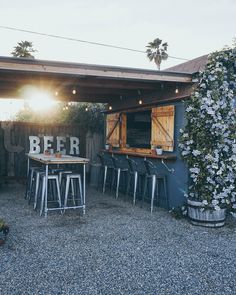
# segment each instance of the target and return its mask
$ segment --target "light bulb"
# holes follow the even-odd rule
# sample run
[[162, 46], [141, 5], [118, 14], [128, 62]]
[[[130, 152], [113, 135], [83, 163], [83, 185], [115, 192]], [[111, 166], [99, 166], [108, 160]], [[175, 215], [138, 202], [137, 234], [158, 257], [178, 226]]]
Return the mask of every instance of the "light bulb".
[[58, 91], [55, 91], [55, 96], [58, 96]]
[[73, 93], [75, 96], [76, 92], [76, 89], [73, 89], [72, 91], [72, 95]]
[[142, 105], [143, 101], [140, 99], [138, 103], [141, 105]]
[[86, 113], [88, 111], [88, 107], [86, 107], [85, 109]]
[[178, 87], [176, 87], [175, 92], [177, 95], [179, 92], [179, 91]]
[[107, 109], [112, 110], [112, 106], [108, 106], [110, 107]]

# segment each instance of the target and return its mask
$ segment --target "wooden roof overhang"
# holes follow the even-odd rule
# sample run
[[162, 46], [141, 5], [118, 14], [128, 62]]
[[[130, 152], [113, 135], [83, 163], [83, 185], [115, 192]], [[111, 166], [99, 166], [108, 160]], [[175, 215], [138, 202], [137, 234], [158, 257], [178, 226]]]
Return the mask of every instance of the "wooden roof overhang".
[[[141, 93], [143, 97], [159, 93], [159, 98], [163, 97], [176, 99], [184, 97], [190, 93], [189, 90], [192, 86], [192, 74], [150, 70], [107, 66], [103, 66], [84, 64], [30, 59], [6, 57], [0, 57], [0, 98], [22, 98], [24, 86], [34, 86], [49, 90], [54, 94], [58, 92], [57, 99], [63, 101], [72, 101], [95, 102], [109, 103], [119, 101], [122, 99], [131, 99], [138, 96]], [[178, 85], [180, 92], [175, 95], [173, 90]], [[74, 87], [76, 90], [76, 94], [71, 94]]]

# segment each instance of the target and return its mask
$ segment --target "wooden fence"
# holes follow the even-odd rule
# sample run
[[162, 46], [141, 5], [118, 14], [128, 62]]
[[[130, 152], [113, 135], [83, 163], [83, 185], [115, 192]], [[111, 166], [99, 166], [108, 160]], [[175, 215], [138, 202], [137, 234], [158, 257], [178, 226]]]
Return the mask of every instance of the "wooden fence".
[[[40, 139], [41, 152], [43, 149], [43, 136], [53, 136], [56, 143], [56, 137], [61, 136], [66, 137], [67, 140], [65, 146], [67, 151], [69, 151], [69, 138], [70, 136], [78, 137], [80, 141], [80, 152], [79, 156], [84, 157], [88, 157], [92, 163], [96, 162], [96, 155], [103, 145], [103, 135], [97, 134], [85, 133], [85, 130], [80, 130], [77, 125], [47, 124], [26, 123], [20, 122], [0, 122], [0, 177], [25, 177], [27, 168], [27, 159], [26, 155], [29, 151], [29, 136], [38, 136]], [[55, 142], [53, 148], [56, 149]]]

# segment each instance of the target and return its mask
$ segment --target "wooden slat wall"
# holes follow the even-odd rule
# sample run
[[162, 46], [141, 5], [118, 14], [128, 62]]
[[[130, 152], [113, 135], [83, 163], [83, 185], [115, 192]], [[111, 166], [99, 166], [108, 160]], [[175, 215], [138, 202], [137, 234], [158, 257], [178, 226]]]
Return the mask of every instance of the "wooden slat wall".
[[174, 121], [175, 109], [174, 105], [169, 105], [171, 106], [167, 106], [152, 108], [152, 137], [151, 145], [154, 146], [161, 146], [164, 151], [173, 151], [174, 147]]
[[120, 145], [120, 121], [119, 123], [120, 117], [120, 113], [115, 113], [111, 114], [108, 114], [106, 120], [107, 124], [106, 125], [106, 143], [110, 144], [113, 147], [119, 147]]
[[[43, 149], [43, 136], [49, 135], [54, 136], [54, 143], [56, 146], [56, 136], [64, 136], [68, 137], [73, 136], [80, 138], [80, 156], [86, 156], [86, 135], [84, 130], [79, 130], [78, 125], [64, 125], [60, 124], [56, 125], [49, 124], [51, 125], [29, 123], [15, 122], [0, 122], [0, 177], [3, 176], [24, 177], [26, 175], [27, 159], [25, 155], [29, 150], [29, 135], [39, 136], [40, 138], [41, 152]], [[20, 148], [17, 152], [9, 152], [4, 145], [4, 137], [6, 134], [6, 123], [10, 130], [10, 143], [12, 146], [16, 146]], [[96, 144], [98, 144], [100, 149], [101, 141], [97, 135], [92, 141], [93, 149], [96, 150]], [[67, 139], [66, 146], [68, 152], [69, 150], [69, 139]]]

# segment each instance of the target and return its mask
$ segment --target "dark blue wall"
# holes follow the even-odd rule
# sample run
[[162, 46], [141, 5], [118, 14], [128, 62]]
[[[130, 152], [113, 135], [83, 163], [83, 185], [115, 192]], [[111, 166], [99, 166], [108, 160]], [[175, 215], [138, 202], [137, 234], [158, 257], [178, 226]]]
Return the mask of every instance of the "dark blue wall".
[[[161, 174], [165, 174], [167, 177], [168, 186], [169, 206], [170, 208], [175, 207], [179, 207], [184, 203], [185, 199], [184, 195], [187, 190], [187, 185], [188, 177], [187, 168], [184, 162], [182, 161], [178, 147], [178, 141], [180, 133], [179, 130], [184, 127], [185, 121], [185, 116], [184, 103], [180, 101], [181, 102], [171, 103], [171, 105], [175, 105], [175, 118], [174, 141], [174, 152], [163, 152], [169, 154], [176, 155], [177, 159], [175, 160], [165, 160], [166, 165], [171, 169], [172, 168], [174, 169], [174, 173], [170, 173], [161, 162], [161, 159], [154, 159], [148, 158], [152, 161], [158, 166], [158, 170]], [[161, 184], [160, 191], [160, 207], [166, 207], [166, 202], [164, 202], [163, 187]], [[140, 157], [130, 157], [139, 162], [139, 165], [145, 172], [145, 168], [143, 164], [144, 159]], [[127, 165], [126, 155], [115, 155], [122, 158], [122, 162]], [[126, 179], [124, 178], [121, 180], [123, 181]], [[110, 156], [107, 153], [106, 156]]]

